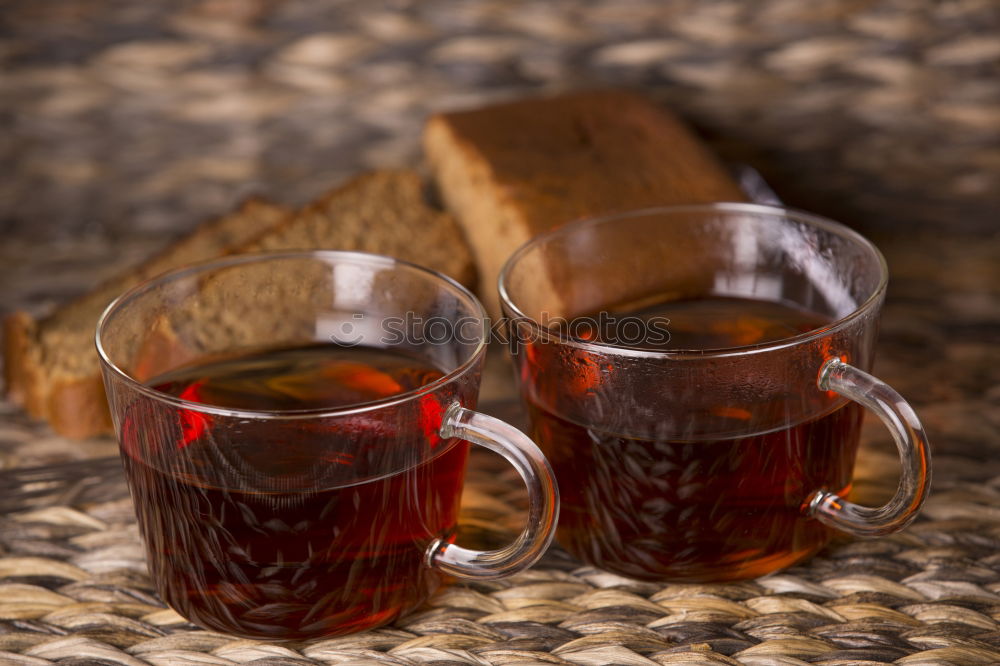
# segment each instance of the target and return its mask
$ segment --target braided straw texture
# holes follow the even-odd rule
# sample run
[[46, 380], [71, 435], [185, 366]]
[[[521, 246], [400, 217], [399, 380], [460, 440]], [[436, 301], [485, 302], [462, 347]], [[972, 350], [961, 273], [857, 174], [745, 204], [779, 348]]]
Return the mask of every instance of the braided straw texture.
[[[116, 464], [66, 462], [116, 453], [109, 438], [70, 444], [0, 402], [0, 468], [49, 465], [29, 473], [0, 475], [0, 664], [533, 664], [971, 664], [1000, 662], [1000, 294], [1000, 240], [991, 235], [1000, 205], [1000, 10], [994, 0], [663, 0], [353, 0], [327, 3], [316, 0], [6, 0], [0, 20], [0, 270], [4, 307], [44, 312], [253, 191], [298, 205], [361, 168], [416, 164], [420, 126], [428, 112], [525, 94], [607, 84], [637, 87], [691, 119], [725, 160], [754, 164], [789, 203], [837, 217], [870, 233], [886, 253], [893, 274], [880, 337], [878, 373], [915, 404], [935, 445], [935, 488], [921, 519], [901, 534], [874, 541], [839, 541], [804, 565], [767, 578], [726, 586], [640, 584], [580, 566], [556, 548], [533, 570], [504, 581], [450, 586], [391, 628], [310, 644], [268, 645], [200, 631], [161, 605], [147, 576], [133, 517]], [[462, 543], [501, 543], [517, 528], [523, 496], [511, 473], [488, 457], [473, 463], [463, 503]], [[876, 502], [892, 490], [896, 465], [886, 433], [875, 423], [866, 430], [858, 472], [857, 499]]]
[[[371, 663], [384, 664], [748, 664], [975, 664], [1000, 662], [1000, 510], [1000, 480], [938, 493], [927, 508], [924, 519], [903, 534], [880, 540], [836, 543], [806, 565], [753, 581], [717, 585], [640, 583], [579, 565], [556, 547], [538, 567], [504, 581], [447, 586], [419, 610], [388, 628], [313, 643], [266, 644], [199, 630], [160, 602], [146, 573], [142, 548], [121, 477], [110, 474], [102, 491], [106, 499], [76, 507], [54, 506], [11, 513], [0, 521], [0, 664], [252, 664], [267, 665]], [[482, 545], [510, 539], [520, 520], [524, 497], [514, 472], [486, 453], [473, 458], [464, 504], [460, 542]], [[861, 470], [891, 467], [892, 461], [871, 450], [861, 459]], [[864, 491], [874, 498], [883, 491], [879, 477], [862, 474]]]

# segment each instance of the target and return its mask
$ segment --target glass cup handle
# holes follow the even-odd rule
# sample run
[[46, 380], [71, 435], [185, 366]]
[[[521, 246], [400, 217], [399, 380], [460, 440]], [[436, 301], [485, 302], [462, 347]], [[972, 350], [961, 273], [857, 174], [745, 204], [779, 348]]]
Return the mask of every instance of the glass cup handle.
[[861, 506], [847, 501], [835, 494], [824, 490], [817, 491], [807, 502], [807, 513], [825, 524], [853, 535], [869, 537], [886, 535], [902, 529], [915, 518], [929, 491], [931, 472], [931, 464], [928, 440], [921, 424], [913, 409], [895, 390], [877, 378], [834, 357], [825, 363], [819, 374], [818, 385], [821, 390], [831, 390], [859, 403], [875, 413], [890, 431], [896, 444], [902, 466], [901, 480], [894, 497], [884, 506], [873, 508]]
[[548, 461], [535, 443], [518, 429], [496, 418], [464, 408], [456, 402], [451, 405], [445, 413], [439, 433], [442, 438], [458, 437], [482, 446], [502, 455], [518, 470], [528, 489], [528, 508], [527, 525], [513, 543], [501, 549], [489, 551], [471, 550], [439, 540], [432, 543], [427, 552], [427, 564], [445, 573], [464, 578], [481, 579], [499, 578], [527, 568], [540, 558], [552, 540], [558, 516], [559, 502], [556, 480]]

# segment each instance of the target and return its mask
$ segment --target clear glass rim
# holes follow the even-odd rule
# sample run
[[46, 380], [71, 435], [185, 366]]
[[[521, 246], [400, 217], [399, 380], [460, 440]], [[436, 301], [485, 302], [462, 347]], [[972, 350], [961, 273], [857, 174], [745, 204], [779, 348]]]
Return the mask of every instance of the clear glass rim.
[[[101, 364], [109, 371], [136, 391], [146, 396], [178, 408], [219, 416], [264, 420], [283, 420], [335, 418], [370, 412], [399, 405], [435, 392], [466, 374], [478, 363], [486, 349], [488, 327], [484, 308], [476, 296], [465, 287], [450, 277], [415, 263], [389, 256], [355, 251], [313, 250], [306, 251], [246, 253], [197, 263], [165, 273], [137, 285], [120, 295], [105, 308], [98, 321], [95, 334], [95, 343]], [[346, 262], [374, 267], [399, 268], [410, 271], [456, 295], [482, 324], [482, 330], [475, 348], [466, 360], [443, 376], [416, 389], [374, 401], [359, 403], [341, 408], [321, 408], [294, 410], [254, 410], [223, 407], [186, 400], [158, 390], [139, 381], [112, 361], [105, 347], [103, 332], [118, 311], [150, 291], [176, 281], [221, 268], [272, 261], [319, 259], [332, 266], [334, 261]]]
[[[497, 284], [501, 305], [510, 313], [508, 317], [516, 323], [526, 323], [539, 338], [594, 353], [650, 359], [699, 360], [765, 353], [788, 348], [832, 335], [879, 306], [888, 283], [888, 267], [885, 258], [875, 245], [859, 233], [842, 224], [819, 215], [785, 207], [748, 203], [725, 203], [651, 207], [578, 220], [539, 234], [517, 249], [506, 261], [501, 269]], [[721, 213], [741, 213], [795, 220], [848, 240], [871, 254], [879, 273], [878, 282], [870, 295], [852, 311], [823, 327], [770, 342], [741, 346], [700, 350], [654, 350], [580, 340], [559, 331], [546, 328], [524, 312], [515, 304], [507, 285], [518, 261], [540, 245], [558, 238], [568, 236], [583, 229], [623, 220], [654, 215], [675, 215]]]

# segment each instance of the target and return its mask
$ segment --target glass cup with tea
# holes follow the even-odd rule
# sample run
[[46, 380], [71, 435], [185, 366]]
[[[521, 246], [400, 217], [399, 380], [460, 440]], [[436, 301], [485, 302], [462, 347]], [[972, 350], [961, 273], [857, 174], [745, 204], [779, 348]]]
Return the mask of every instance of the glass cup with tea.
[[[903, 528], [914, 518], [929, 490], [930, 456], [926, 437], [913, 410], [892, 388], [870, 375], [878, 317], [888, 280], [885, 260], [870, 242], [838, 223], [800, 212], [749, 204], [722, 204], [645, 210], [569, 224], [533, 239], [510, 258], [500, 277], [500, 292], [519, 380], [535, 438], [555, 469], [563, 504], [556, 539], [580, 560], [619, 574], [649, 580], [705, 581], [749, 578], [784, 568], [818, 551], [836, 530], [863, 536], [885, 535]], [[879, 416], [893, 435], [902, 465], [901, 483], [886, 506], [868, 508], [848, 501], [864, 406]]]
[[[164, 600], [185, 617], [206, 628], [247, 637], [274, 640], [317, 638], [362, 630], [387, 623], [424, 601], [446, 573], [462, 578], [491, 578], [511, 574], [535, 563], [550, 542], [559, 508], [552, 471], [536, 445], [516, 428], [475, 410], [487, 333], [484, 311], [474, 296], [458, 284], [431, 271], [386, 257], [348, 251], [236, 256], [167, 274], [134, 289], [109, 306], [98, 325], [97, 343], [122, 458], [154, 580]], [[453, 543], [469, 441], [505, 456], [526, 481], [529, 497], [527, 526], [513, 544], [495, 551], [473, 551]]]

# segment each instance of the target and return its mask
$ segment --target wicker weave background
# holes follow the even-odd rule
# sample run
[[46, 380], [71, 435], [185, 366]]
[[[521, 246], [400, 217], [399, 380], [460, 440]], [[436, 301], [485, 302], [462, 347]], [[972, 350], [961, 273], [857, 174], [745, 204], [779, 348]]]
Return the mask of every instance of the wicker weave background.
[[[193, 627], [160, 602], [148, 577], [129, 499], [122, 499], [123, 483], [105, 468], [97, 471], [105, 482], [74, 507], [60, 505], [19, 511], [0, 518], [0, 664], [177, 665], [249, 663], [258, 666], [301, 666], [305, 664], [629, 664], [762, 665], [987, 664], [1000, 662], [1000, 515], [996, 508], [999, 476], [985, 483], [948, 484], [929, 502], [922, 520], [902, 534], [874, 541], [840, 541], [806, 564], [756, 581], [715, 585], [641, 583], [578, 565], [556, 547], [532, 570], [501, 581], [455, 585], [440, 592], [422, 608], [388, 628], [312, 643], [271, 644], [237, 639]], [[514, 474], [495, 458], [475, 455], [463, 503], [461, 543], [477, 545], [502, 543], [517, 529], [524, 498]], [[861, 499], [874, 501], [891, 489], [883, 476], [893, 458], [868, 447], [860, 460]]]
[[[840, 541], [804, 565], [767, 579], [719, 586], [641, 584], [579, 566], [557, 548], [536, 569], [501, 582], [452, 587], [391, 628], [313, 644], [266, 645], [198, 631], [163, 606], [153, 593], [115, 461], [53, 465], [115, 453], [111, 439], [69, 443], [0, 402], [0, 467], [15, 470], [0, 475], [0, 664], [514, 664], [1000, 664], [1000, 235], [1000, 7], [995, 0], [396, 0], [5, 0], [0, 15], [0, 307], [44, 311], [252, 192], [299, 204], [361, 168], [417, 163], [419, 130], [427, 112], [532, 92], [611, 84], [637, 87], [684, 113], [728, 161], [752, 163], [791, 204], [831, 215], [869, 232], [887, 254], [892, 273], [876, 370], [915, 404], [935, 449], [935, 489], [922, 518], [904, 533], [876, 541]], [[516, 528], [523, 496], [509, 469], [481, 456], [472, 467], [463, 506], [463, 542], [500, 542]], [[875, 502], [892, 490], [897, 467], [886, 431], [868, 423], [858, 470], [858, 498]]]
[[[790, 202], [863, 227], [940, 226], [980, 231], [995, 227], [1000, 206], [1000, 5], [990, 0], [417, 0], [5, 0], [0, 18], [0, 231], [6, 240], [0, 259], [0, 278], [15, 282], [14, 304], [40, 308], [56, 292], [80, 289], [79, 267], [127, 260], [256, 191], [289, 203], [302, 203], [362, 167], [409, 164], [417, 159], [419, 130], [427, 112], [530, 92], [608, 84], [638, 87], [675, 107], [701, 128], [728, 159], [756, 164]], [[107, 238], [131, 239], [136, 255], [108, 253]], [[51, 252], [26, 265], [22, 257], [44, 239]]]

